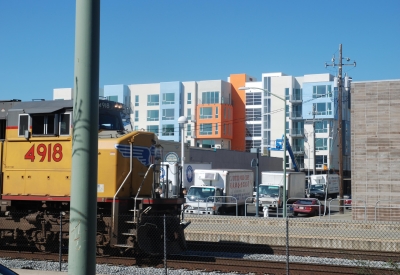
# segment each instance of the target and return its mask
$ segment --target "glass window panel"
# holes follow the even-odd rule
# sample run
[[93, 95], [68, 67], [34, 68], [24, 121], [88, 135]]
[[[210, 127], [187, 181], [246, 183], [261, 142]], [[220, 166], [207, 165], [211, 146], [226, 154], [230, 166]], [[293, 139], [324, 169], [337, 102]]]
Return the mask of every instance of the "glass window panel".
[[46, 134], [50, 135], [54, 135], [56, 134], [55, 131], [55, 117], [57, 117], [53, 114], [51, 115], [47, 115], [47, 130]]
[[175, 94], [173, 93], [164, 93], [163, 95], [163, 99], [162, 104], [174, 104], [175, 102]]
[[207, 119], [212, 118], [212, 107], [201, 107], [200, 110], [200, 119]]
[[32, 116], [32, 135], [44, 135], [45, 133], [45, 116], [43, 115], [34, 115], [36, 116]]
[[147, 113], [147, 121], [158, 121], [159, 119], [159, 110], [148, 110]]
[[191, 100], [191, 93], [188, 93], [187, 96], [187, 104], [191, 104], [192, 103]]
[[206, 123], [208, 124], [200, 124], [200, 135], [212, 135], [212, 124], [210, 123]]
[[147, 131], [150, 132], [152, 132], [158, 135], [159, 129], [158, 125], [148, 125], [147, 127]]
[[157, 94], [151, 94], [153, 95], [148, 95], [147, 98], [148, 102], [147, 103], [148, 106], [158, 106], [159, 104], [159, 95]]
[[19, 118], [19, 134], [20, 136], [24, 136], [26, 130], [29, 130], [29, 115], [20, 115]]
[[162, 120], [174, 120], [174, 109], [163, 109], [162, 112]]
[[60, 117], [60, 135], [69, 135], [70, 133], [70, 119], [71, 115], [68, 113], [66, 114], [61, 114]]
[[167, 124], [162, 126], [162, 135], [167, 136], [174, 136], [174, 125], [172, 124]]

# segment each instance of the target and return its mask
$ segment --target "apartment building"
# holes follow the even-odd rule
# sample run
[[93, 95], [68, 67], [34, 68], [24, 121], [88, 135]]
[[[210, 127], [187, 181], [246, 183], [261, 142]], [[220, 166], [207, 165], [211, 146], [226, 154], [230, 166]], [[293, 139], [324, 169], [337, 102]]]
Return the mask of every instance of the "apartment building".
[[[262, 74], [261, 81], [245, 82], [246, 121], [246, 152], [252, 147], [259, 147], [262, 154], [274, 157], [282, 157], [282, 150], [277, 149], [282, 143], [284, 132], [290, 144], [298, 166], [301, 170], [305, 170], [311, 174], [324, 172], [329, 169], [339, 170], [338, 133], [338, 96], [335, 78], [329, 74], [321, 74], [305, 75], [301, 77], [292, 77], [280, 72]], [[347, 95], [349, 91], [344, 89], [342, 109], [343, 145], [344, 170], [350, 171], [350, 112]], [[293, 163], [287, 153], [286, 158], [286, 168], [295, 168]]]
[[[160, 139], [178, 142], [182, 140], [190, 146], [250, 152], [250, 148], [259, 148], [262, 155], [281, 158], [283, 151], [276, 148], [282, 143], [282, 138], [285, 132], [299, 168], [311, 174], [325, 172], [330, 169], [339, 170], [338, 131], [338, 95], [335, 78], [329, 74], [312, 74], [296, 77], [277, 72], [275, 73], [263, 73], [259, 82], [255, 77], [244, 74], [231, 74], [226, 81], [220, 80], [212, 80], [183, 82], [177, 81], [145, 84], [117, 85], [105, 85], [102, 92], [107, 99], [124, 103], [130, 110], [130, 123], [125, 126], [130, 130], [143, 130], [156, 133]], [[343, 89], [342, 99], [343, 165], [345, 173], [350, 170], [350, 104], [349, 89]], [[54, 97], [65, 98], [73, 94], [72, 89], [54, 89]], [[182, 137], [178, 120], [179, 116], [187, 116], [187, 122], [184, 126], [184, 136]], [[286, 153], [286, 166], [290, 169], [294, 168], [292, 160]]]

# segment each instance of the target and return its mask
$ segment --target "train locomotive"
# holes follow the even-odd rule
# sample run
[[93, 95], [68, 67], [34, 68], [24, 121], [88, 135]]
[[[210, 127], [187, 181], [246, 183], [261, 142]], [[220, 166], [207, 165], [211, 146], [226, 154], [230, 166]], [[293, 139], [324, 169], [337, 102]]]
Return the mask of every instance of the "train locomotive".
[[[0, 199], [0, 246], [27, 246], [44, 251], [58, 249], [59, 239], [66, 247], [68, 243], [73, 127], [73, 119], [74, 109], [72, 100], [41, 101], [22, 102], [17, 100], [0, 101], [0, 154], [1, 158]], [[108, 251], [143, 253], [153, 255], [162, 254], [166, 242], [167, 253], [180, 253], [186, 249], [184, 229], [188, 224], [183, 221], [182, 208], [185, 199], [179, 196], [171, 198], [161, 196], [157, 191], [160, 185], [159, 166], [162, 156], [162, 149], [154, 133], [142, 131], [126, 132], [121, 118], [122, 104], [105, 100], [99, 100], [98, 173], [97, 196], [97, 253], [102, 254]]]

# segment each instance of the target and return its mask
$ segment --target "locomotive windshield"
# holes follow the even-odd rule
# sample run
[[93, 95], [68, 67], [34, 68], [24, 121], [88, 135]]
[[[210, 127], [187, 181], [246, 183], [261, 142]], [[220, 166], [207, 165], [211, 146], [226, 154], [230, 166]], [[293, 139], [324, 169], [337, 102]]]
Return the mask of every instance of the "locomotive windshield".
[[124, 130], [124, 128], [122, 120], [121, 115], [124, 109], [122, 104], [116, 102], [101, 100], [99, 102], [99, 130], [111, 130], [120, 131]]

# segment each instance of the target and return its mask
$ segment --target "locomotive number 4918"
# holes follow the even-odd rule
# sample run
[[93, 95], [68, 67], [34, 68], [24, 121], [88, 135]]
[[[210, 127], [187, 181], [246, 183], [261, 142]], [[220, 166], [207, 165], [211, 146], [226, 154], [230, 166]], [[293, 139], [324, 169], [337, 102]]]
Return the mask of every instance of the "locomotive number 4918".
[[55, 161], [53, 162], [58, 162], [62, 160], [63, 156], [62, 149], [62, 145], [59, 143], [54, 144], [54, 147], [51, 143], [47, 145], [42, 143], [38, 144], [35, 151], [35, 144], [28, 150], [24, 157], [24, 159], [31, 160], [31, 162], [34, 162], [36, 157], [35, 154], [39, 155], [40, 159], [39, 162], [44, 162], [46, 158], [48, 162]]

